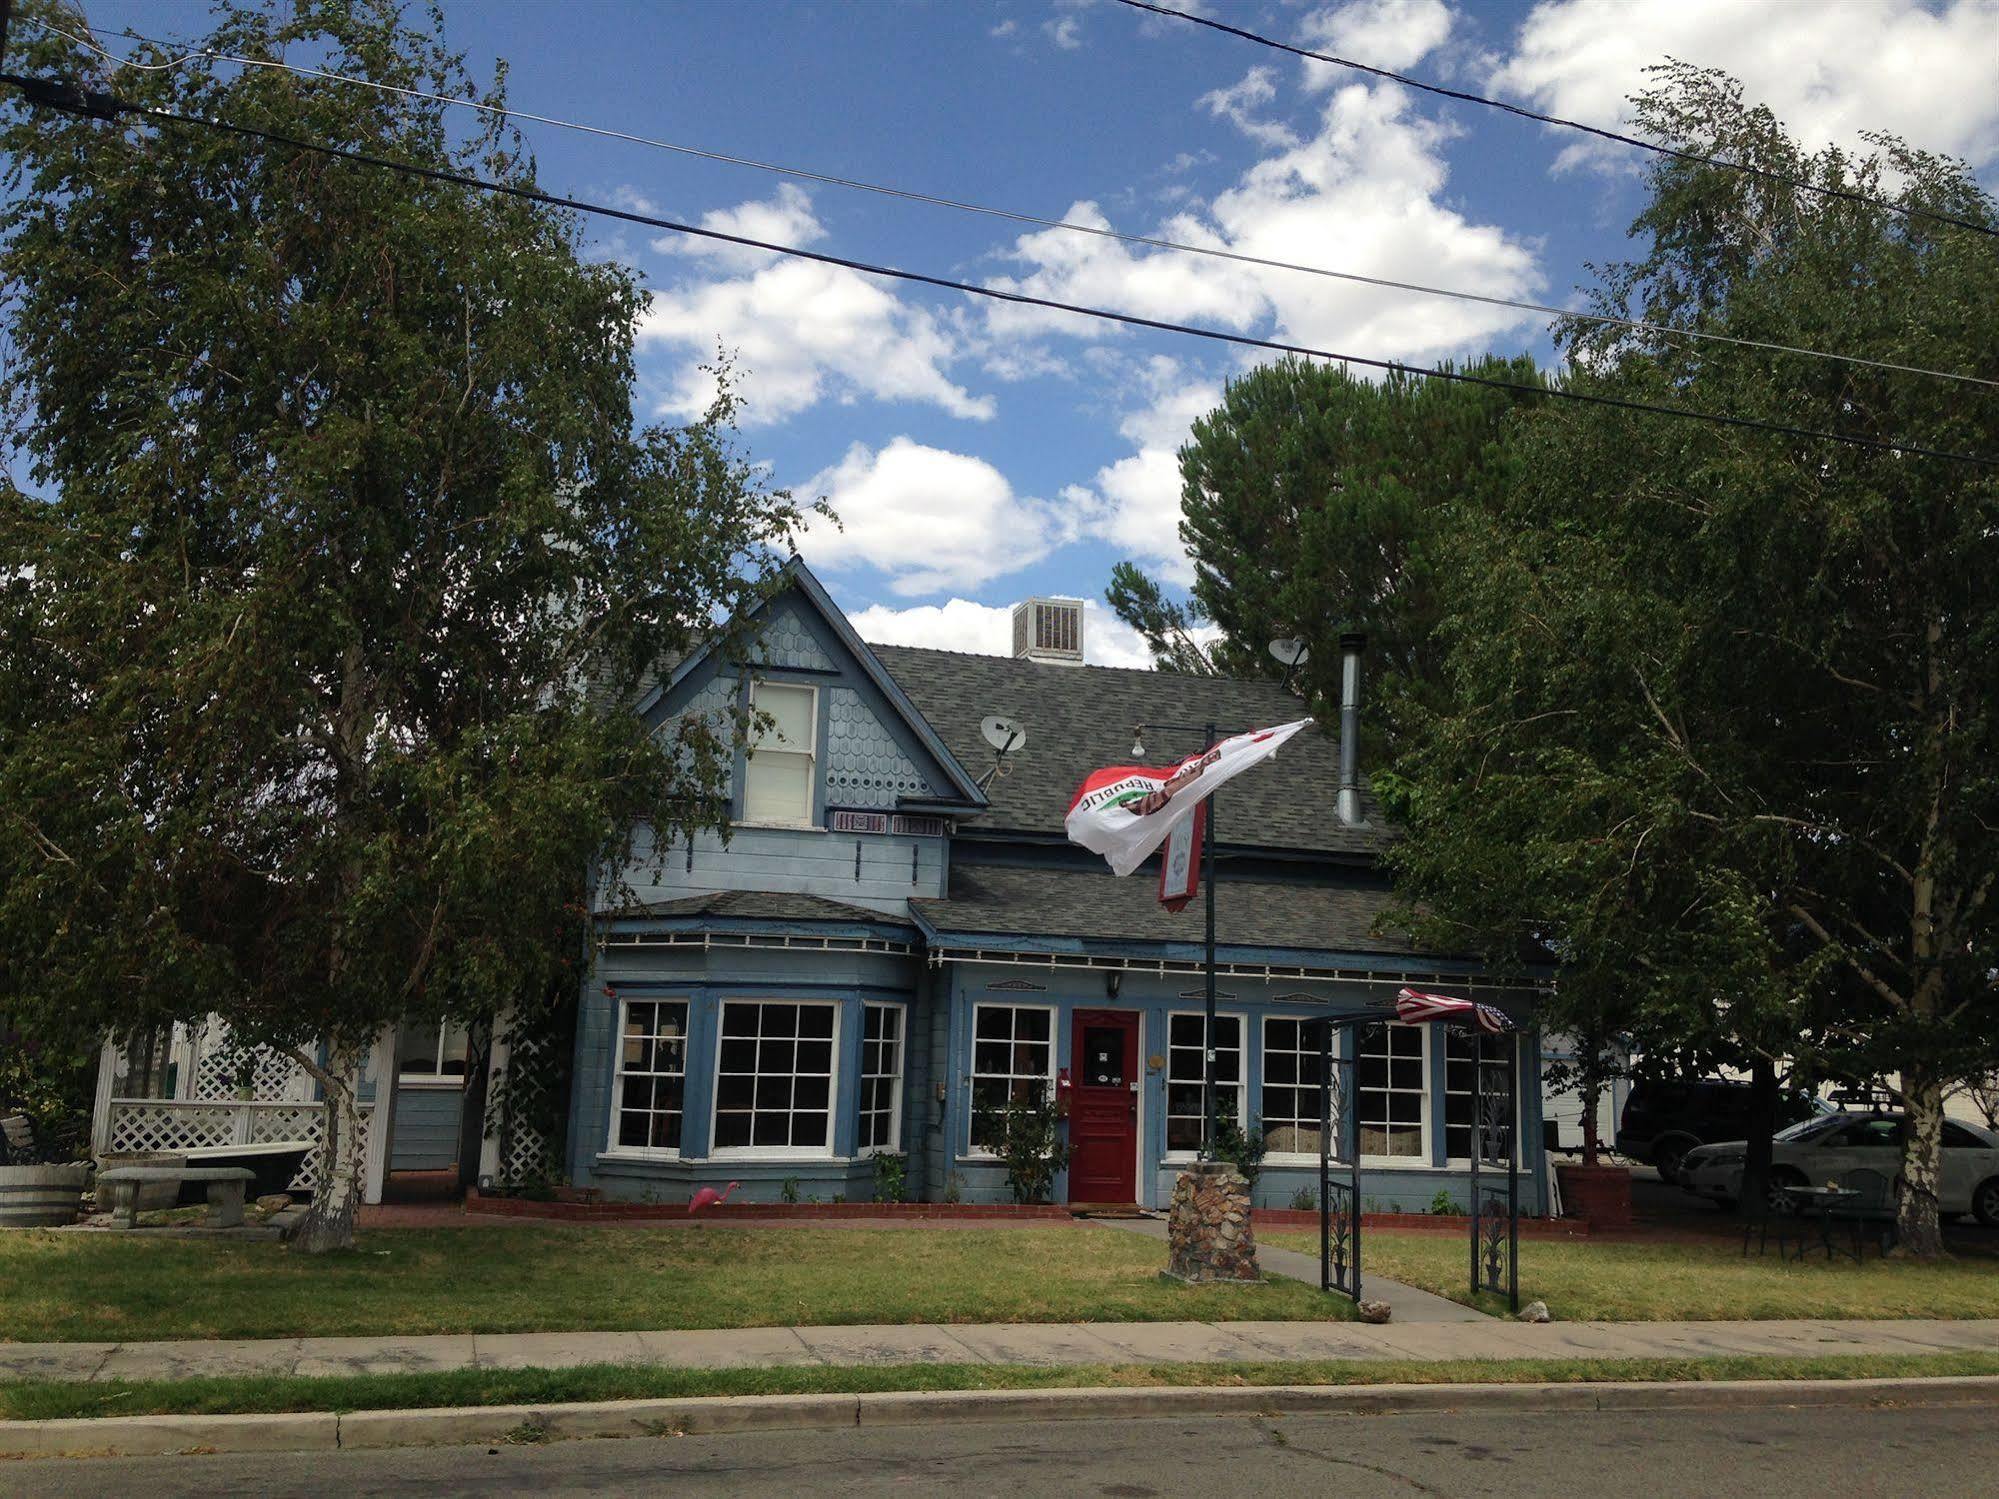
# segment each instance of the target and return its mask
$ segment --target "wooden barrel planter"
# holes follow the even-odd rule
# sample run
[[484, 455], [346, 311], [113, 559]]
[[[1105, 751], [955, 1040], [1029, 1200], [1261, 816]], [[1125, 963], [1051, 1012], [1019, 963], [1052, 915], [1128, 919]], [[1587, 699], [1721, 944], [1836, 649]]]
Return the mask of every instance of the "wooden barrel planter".
[[86, 1163], [0, 1166], [0, 1228], [17, 1228], [63, 1226], [77, 1221], [81, 1197], [92, 1167]]

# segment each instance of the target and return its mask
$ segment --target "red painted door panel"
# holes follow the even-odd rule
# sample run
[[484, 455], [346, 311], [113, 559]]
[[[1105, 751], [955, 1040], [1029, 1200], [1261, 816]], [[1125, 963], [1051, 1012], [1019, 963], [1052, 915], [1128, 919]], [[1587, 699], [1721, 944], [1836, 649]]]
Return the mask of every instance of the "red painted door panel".
[[1139, 1018], [1135, 1013], [1110, 1011], [1077, 1011], [1073, 1019], [1069, 1138], [1073, 1151], [1069, 1167], [1069, 1201], [1091, 1203], [1135, 1203], [1137, 1180], [1138, 1039]]

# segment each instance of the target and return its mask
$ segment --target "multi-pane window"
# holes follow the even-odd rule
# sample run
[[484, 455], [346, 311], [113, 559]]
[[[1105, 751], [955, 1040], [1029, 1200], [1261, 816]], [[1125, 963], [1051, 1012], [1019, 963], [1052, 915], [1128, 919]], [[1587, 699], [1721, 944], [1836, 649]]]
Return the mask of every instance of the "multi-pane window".
[[752, 686], [751, 703], [754, 710], [771, 721], [753, 731], [746, 766], [744, 817], [748, 822], [805, 825], [812, 824], [814, 807], [816, 723], [816, 692], [812, 687], [756, 681]]
[[832, 1146], [831, 1105], [833, 1095], [836, 1009], [831, 1003], [731, 1000], [723, 1002], [717, 1067], [713, 1146], [714, 1150], [779, 1154], [830, 1154]]
[[467, 1066], [468, 1032], [464, 1026], [445, 1023], [402, 1029], [397, 1042], [397, 1070], [400, 1078], [420, 1082], [462, 1082]]
[[1321, 1147], [1321, 1061], [1316, 1026], [1305, 1020], [1267, 1017], [1263, 1027], [1263, 1073], [1261, 1122], [1269, 1155], [1318, 1157]]
[[612, 1132], [612, 1149], [678, 1153], [681, 1144], [686, 1056], [687, 1006], [684, 1001], [624, 1001], [614, 1081], [615, 1107]]
[[[1198, 1153], [1202, 1142], [1205, 1065], [1203, 1044], [1204, 1015], [1178, 1012], [1168, 1017], [1166, 1128], [1166, 1147], [1169, 1154], [1188, 1155]], [[1240, 1016], [1223, 1014], [1216, 1017], [1216, 1088], [1218, 1117], [1233, 1107], [1237, 1121], [1247, 1129], [1251, 1122], [1243, 1118], [1242, 1021]]]
[[1510, 1157], [1514, 1101], [1503, 1097], [1507, 1086], [1506, 1049], [1514, 1044], [1514, 1038], [1465, 1033], [1454, 1027], [1445, 1027], [1445, 1140], [1447, 1157], [1454, 1161], [1469, 1161], [1475, 1100], [1475, 1067], [1484, 1064], [1488, 1111], [1495, 1130], [1485, 1140], [1487, 1159], [1502, 1160]]
[[1361, 1156], [1426, 1163], [1425, 1139], [1427, 1026], [1387, 1022], [1362, 1027], [1357, 1040], [1357, 1114]]
[[1047, 1097], [1054, 1077], [1053, 1011], [1046, 1007], [975, 1005], [972, 1068], [972, 1148], [983, 1152], [993, 1149], [996, 1118], [1010, 1100], [1026, 1101]]
[[857, 1145], [858, 1151], [894, 1151], [899, 1148], [904, 1012], [902, 1006], [870, 1003], [865, 1006], [859, 1098]]

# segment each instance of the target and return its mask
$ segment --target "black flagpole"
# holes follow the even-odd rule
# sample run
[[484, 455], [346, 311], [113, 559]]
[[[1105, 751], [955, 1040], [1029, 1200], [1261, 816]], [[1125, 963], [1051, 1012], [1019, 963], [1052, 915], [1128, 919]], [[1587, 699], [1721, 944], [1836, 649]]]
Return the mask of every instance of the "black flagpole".
[[[1216, 828], [1215, 805], [1218, 793], [1211, 793], [1206, 800], [1203, 857], [1204, 864], [1205, 902], [1204, 1107], [1204, 1159], [1213, 1160], [1218, 1132], [1216, 1105], [1216, 1028], [1217, 1020], [1215, 840]], [[1211, 721], [1206, 726], [1206, 750], [1212, 750], [1216, 742], [1216, 725]]]

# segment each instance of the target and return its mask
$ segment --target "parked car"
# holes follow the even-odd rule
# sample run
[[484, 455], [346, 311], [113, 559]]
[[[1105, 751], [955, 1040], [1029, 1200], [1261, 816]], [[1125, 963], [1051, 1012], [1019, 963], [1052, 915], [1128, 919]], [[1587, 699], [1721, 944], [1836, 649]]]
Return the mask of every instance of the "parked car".
[[[1700, 1145], [1741, 1139], [1749, 1132], [1752, 1090], [1749, 1083], [1714, 1080], [1652, 1082], [1635, 1081], [1626, 1100], [1616, 1137], [1616, 1150], [1624, 1156], [1653, 1164], [1667, 1182], [1678, 1182], [1682, 1160], [1690, 1150]], [[1824, 1113], [1826, 1106], [1806, 1093], [1783, 1089], [1779, 1096], [1777, 1122], [1780, 1127]]]
[[[1904, 1114], [1878, 1112], [1863, 1114], [1825, 1114], [1796, 1123], [1774, 1136], [1770, 1188], [1773, 1207], [1788, 1207], [1784, 1191], [1791, 1186], [1865, 1186], [1876, 1200], [1868, 1205], [1884, 1212], [1893, 1210], [1892, 1184], [1899, 1173], [1907, 1120]], [[1943, 1157], [1938, 1210], [1946, 1216], [1973, 1212], [1984, 1225], [1999, 1225], [1999, 1134], [1956, 1120], [1943, 1121]], [[1728, 1205], [1740, 1198], [1747, 1143], [1733, 1140], [1689, 1150], [1682, 1165], [1682, 1184], [1688, 1192]]]

